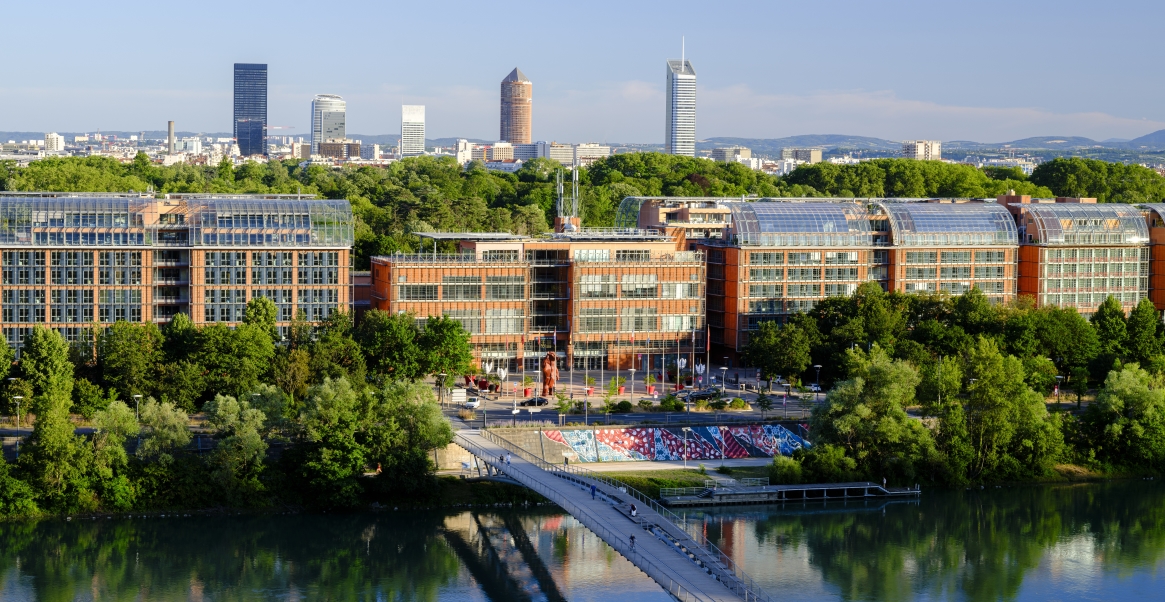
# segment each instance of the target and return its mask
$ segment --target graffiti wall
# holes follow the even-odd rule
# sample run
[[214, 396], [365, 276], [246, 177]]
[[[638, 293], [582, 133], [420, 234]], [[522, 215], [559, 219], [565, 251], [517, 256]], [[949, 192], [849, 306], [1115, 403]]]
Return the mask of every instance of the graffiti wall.
[[730, 458], [771, 457], [777, 454], [790, 455], [795, 450], [810, 445], [801, 438], [780, 425], [754, 425], [750, 426], [715, 426], [693, 427], [687, 433], [680, 427], [628, 428], [542, 431], [544, 437], [570, 447], [577, 455], [577, 461], [586, 462], [604, 461], [683, 460], [686, 454], [692, 460]]

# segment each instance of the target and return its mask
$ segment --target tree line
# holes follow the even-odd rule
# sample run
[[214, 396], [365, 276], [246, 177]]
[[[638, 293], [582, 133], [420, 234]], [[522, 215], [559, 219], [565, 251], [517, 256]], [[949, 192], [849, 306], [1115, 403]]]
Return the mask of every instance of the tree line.
[[[461, 166], [450, 157], [413, 157], [382, 167], [364, 166], [335, 169], [318, 165], [301, 167], [298, 161], [249, 162], [236, 167], [227, 159], [217, 165], [156, 165], [141, 153], [129, 164], [105, 157], [46, 158], [19, 169], [12, 163], [0, 163], [0, 190], [84, 192], [155, 191], [159, 193], [303, 193], [350, 201], [357, 220], [353, 258], [356, 269], [368, 269], [371, 255], [418, 251], [421, 242], [415, 233], [429, 231], [504, 231], [535, 234], [545, 232], [555, 216], [555, 178], [562, 166], [548, 159], [529, 160], [515, 174], [487, 171], [480, 161]], [[995, 197], [1010, 190], [1039, 197], [1058, 196], [1096, 197], [1101, 202], [1159, 202], [1165, 199], [1165, 178], [1145, 167], [1077, 158], [1060, 158], [1041, 164], [1029, 178], [1017, 168], [997, 168], [901, 159], [877, 159], [853, 165], [818, 164], [801, 166], [785, 177], [770, 176], [738, 164], [654, 153], [630, 153], [610, 156], [580, 171], [580, 207], [584, 224], [596, 227], [613, 226], [620, 201], [627, 196], [892, 197]]]
[[[992, 305], [977, 288], [958, 296], [885, 292], [875, 283], [863, 284], [852, 296], [826, 299], [808, 313], [793, 315], [785, 325], [765, 321], [747, 343], [744, 360], [759, 367], [766, 377], [780, 375], [794, 383], [818, 364], [823, 385], [830, 388], [824, 403], [814, 408], [809, 426], [813, 449], [775, 462], [773, 475], [780, 480], [844, 481], [862, 478], [902, 484], [937, 483], [952, 485], [1037, 479], [1051, 476], [1057, 463], [1077, 464], [1102, 472], [1159, 474], [1165, 467], [1165, 330], [1151, 301], [1144, 299], [1126, 316], [1119, 302], [1110, 296], [1088, 320], [1071, 308], [1035, 307], [1025, 298], [1006, 305]], [[1095, 387], [1095, 399], [1083, 410], [1081, 401]], [[1047, 400], [1054, 391], [1056, 404], [1049, 413]]]
[[[452, 432], [428, 386], [418, 381], [427, 374], [468, 372], [472, 358], [468, 336], [456, 320], [385, 314], [373, 309], [356, 329], [347, 314], [337, 312], [315, 327], [300, 316], [282, 335], [275, 325], [276, 307], [269, 299], [255, 298], [247, 306], [244, 322], [233, 329], [220, 324], [197, 327], [182, 313], [164, 327], [120, 321], [104, 330], [94, 326], [80, 341], [69, 343], [55, 330], [38, 326], [26, 337], [17, 363], [7, 342], [0, 346], [0, 377], [4, 378], [7, 412], [34, 428], [20, 443], [18, 458], [11, 465], [0, 458], [0, 517], [50, 513], [188, 508], [213, 506], [258, 507], [286, 504], [325, 508], [350, 507], [388, 496], [427, 491], [433, 467], [430, 452], [451, 442]], [[192, 449], [191, 413], [203, 413], [206, 432], [214, 438], [206, 451]], [[70, 415], [81, 415], [92, 427], [79, 430]]]

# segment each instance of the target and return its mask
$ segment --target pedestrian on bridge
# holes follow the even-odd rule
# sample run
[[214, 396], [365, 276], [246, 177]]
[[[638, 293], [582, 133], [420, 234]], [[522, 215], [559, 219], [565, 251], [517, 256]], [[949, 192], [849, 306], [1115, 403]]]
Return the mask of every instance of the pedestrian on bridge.
[[637, 507], [633, 504], [631, 504], [630, 509], [630, 516], [633, 518], [637, 517]]
[[512, 457], [510, 453], [507, 453], [505, 459], [506, 465], [509, 466], [511, 465], [511, 459]]
[[597, 488], [593, 483], [591, 486], [591, 491], [593, 501], [595, 499], [596, 499]]
[[629, 539], [630, 547], [630, 548], [633, 552], [635, 548], [636, 539], [634, 535], [631, 535]]

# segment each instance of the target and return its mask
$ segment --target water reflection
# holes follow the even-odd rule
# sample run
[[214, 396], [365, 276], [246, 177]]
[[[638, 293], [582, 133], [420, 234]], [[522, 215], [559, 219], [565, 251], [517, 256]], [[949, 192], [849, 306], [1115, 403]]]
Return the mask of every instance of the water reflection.
[[125, 518], [0, 524], [0, 600], [419, 600], [667, 600], [657, 586], [574, 520], [556, 511], [527, 510], [502, 512], [413, 513], [375, 515]]
[[1145, 595], [1156, 596], [1161, 584], [1158, 568], [1165, 568], [1165, 488], [1156, 482], [1136, 481], [1122, 483], [1020, 487], [927, 494], [915, 503], [814, 505], [733, 509], [691, 514], [695, 525], [737, 559], [771, 591], [788, 600], [832, 599], [892, 601], [926, 599], [1008, 600], [1045, 599], [1115, 599]]

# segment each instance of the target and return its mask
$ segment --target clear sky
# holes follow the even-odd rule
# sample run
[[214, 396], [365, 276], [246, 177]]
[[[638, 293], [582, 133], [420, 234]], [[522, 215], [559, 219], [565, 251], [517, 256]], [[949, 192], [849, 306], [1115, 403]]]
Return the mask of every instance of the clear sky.
[[294, 135], [309, 135], [311, 97], [318, 93], [340, 94], [348, 101], [348, 132], [360, 134], [399, 134], [400, 103], [427, 104], [427, 137], [497, 138], [499, 81], [516, 65], [533, 81], [535, 140], [662, 143], [666, 59], [679, 57], [681, 35], [698, 76], [697, 135], [770, 138], [804, 134], [838, 134], [994, 142], [1041, 135], [1131, 138], [1165, 128], [1162, 28], [1165, 23], [1165, 2], [1096, 1], [964, 2], [631, 2], [298, 2], [120, 2], [13, 2], [2, 8], [3, 65], [0, 69], [0, 131], [160, 130], [172, 118], [180, 131], [230, 131], [233, 62], [269, 63], [269, 122]]

